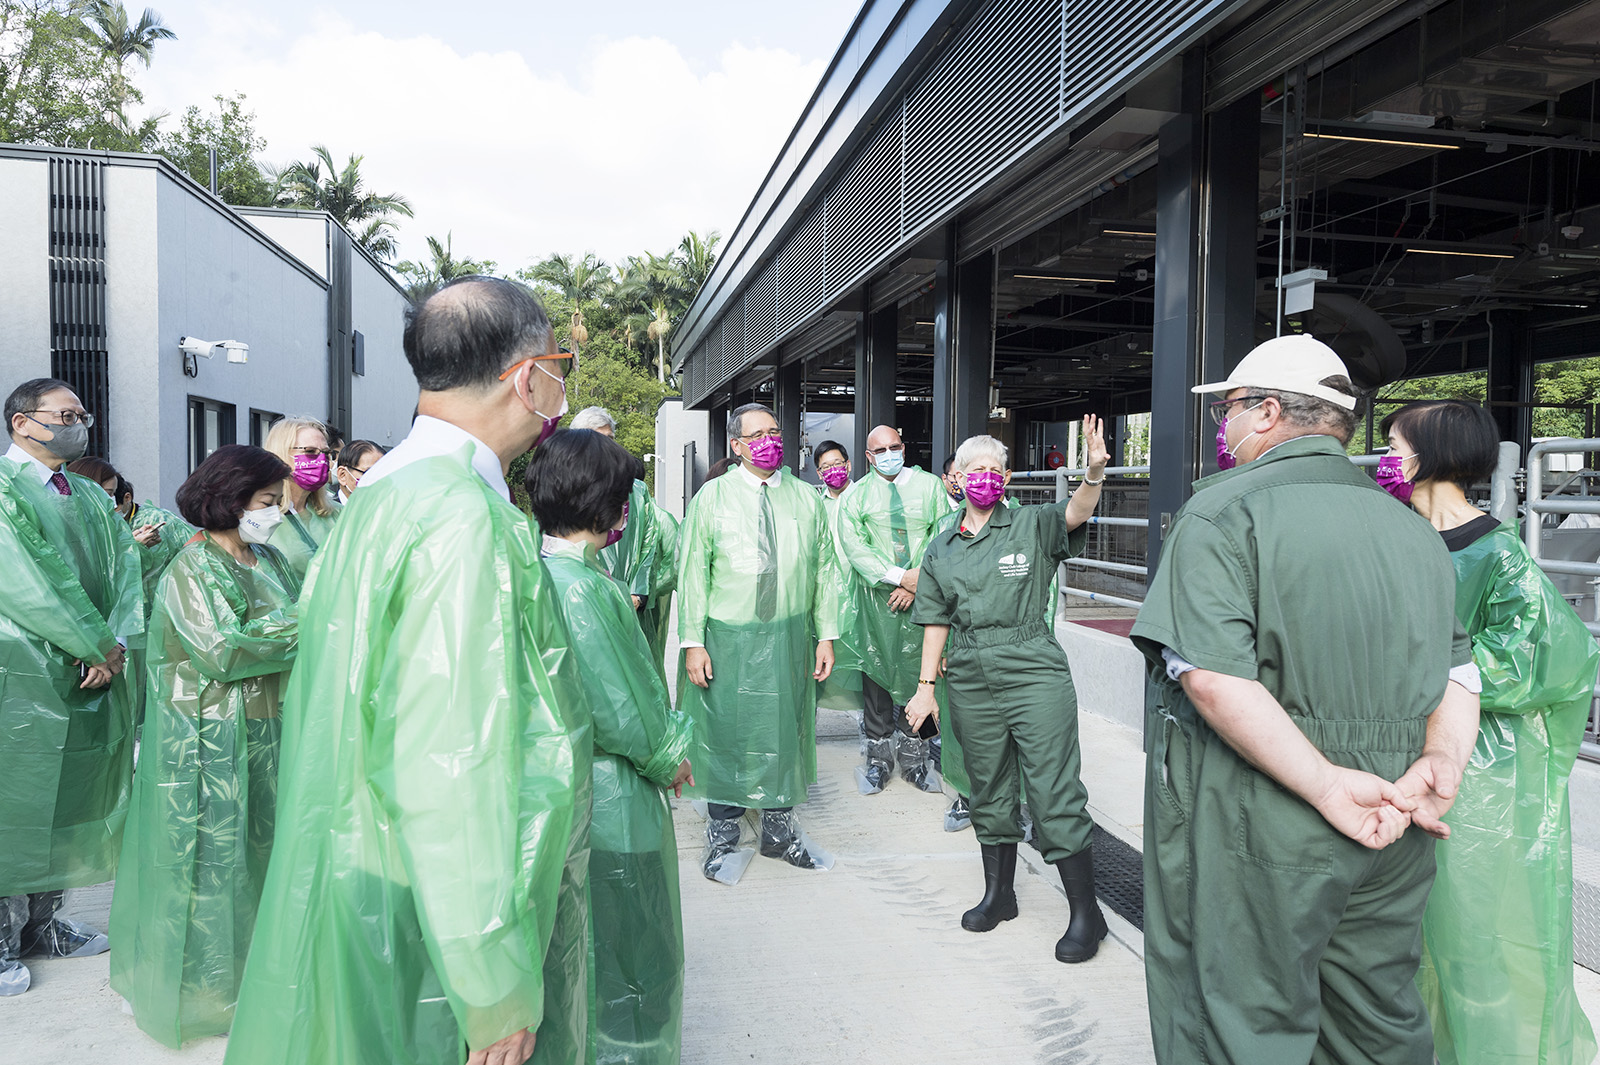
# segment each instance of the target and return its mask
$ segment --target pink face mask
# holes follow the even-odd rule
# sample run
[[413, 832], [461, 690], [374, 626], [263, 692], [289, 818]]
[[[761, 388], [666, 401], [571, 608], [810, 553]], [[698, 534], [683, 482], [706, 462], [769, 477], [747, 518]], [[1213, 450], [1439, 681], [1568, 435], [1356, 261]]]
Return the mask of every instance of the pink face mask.
[[621, 526], [607, 530], [604, 547], [612, 546], [621, 541], [626, 529], [628, 518], [628, 503], [624, 501]]
[[[1238, 463], [1236, 454], [1239, 447], [1252, 436], [1257, 435], [1258, 430], [1249, 434], [1231, 449], [1228, 446], [1226, 436], [1228, 419], [1225, 415], [1216, 435], [1216, 451], [1219, 470], [1224, 471], [1230, 470], [1236, 467]], [[1256, 408], [1251, 406], [1245, 413]], [[1256, 406], [1260, 405], [1259, 401]]]
[[1403, 462], [1407, 456], [1388, 455], [1380, 458], [1376, 472], [1376, 481], [1379, 486], [1402, 503], [1410, 503], [1415, 486], [1414, 482], [1406, 479], [1403, 472]]
[[990, 471], [967, 473], [965, 489], [966, 499], [979, 509], [990, 509], [1001, 500], [1005, 492], [1005, 482], [1002, 473]]
[[842, 488], [849, 482], [850, 472], [847, 466], [841, 464], [822, 471], [821, 476], [823, 483], [833, 490], [838, 490]]
[[315, 491], [329, 480], [329, 461], [326, 455], [309, 455], [295, 454], [293, 458], [292, 478], [298, 486], [308, 491]]
[[748, 444], [752, 463], [759, 469], [770, 471], [776, 469], [782, 465], [784, 453], [782, 437], [763, 436]]

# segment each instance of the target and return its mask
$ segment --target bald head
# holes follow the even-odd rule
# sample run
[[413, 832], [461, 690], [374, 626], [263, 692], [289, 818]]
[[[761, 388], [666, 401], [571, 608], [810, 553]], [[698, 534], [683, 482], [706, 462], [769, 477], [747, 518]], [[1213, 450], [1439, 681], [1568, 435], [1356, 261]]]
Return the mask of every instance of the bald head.
[[887, 425], [879, 425], [872, 429], [867, 438], [867, 447], [869, 451], [899, 446], [903, 448], [903, 441], [899, 432], [894, 428]]
[[900, 433], [894, 428], [887, 425], [879, 425], [868, 434], [866, 453], [874, 471], [884, 478], [892, 480], [899, 475], [904, 465], [904, 445]]
[[541, 303], [526, 286], [501, 278], [475, 276], [457, 280], [434, 293], [407, 314], [402, 347], [423, 392], [439, 392], [465, 388], [483, 391], [497, 383], [500, 374], [519, 358], [544, 353], [551, 348], [552, 327]]

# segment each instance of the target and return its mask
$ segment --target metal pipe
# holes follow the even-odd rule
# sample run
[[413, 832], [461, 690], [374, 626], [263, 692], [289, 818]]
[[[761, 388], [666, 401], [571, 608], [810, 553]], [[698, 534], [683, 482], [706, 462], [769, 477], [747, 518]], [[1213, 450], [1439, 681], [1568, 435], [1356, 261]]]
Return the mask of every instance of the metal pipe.
[[1536, 563], [1547, 573], [1557, 573], [1584, 576], [1600, 576], [1600, 563], [1549, 559], [1535, 559]]
[[[1139, 465], [1135, 466], [1107, 466], [1102, 473], [1109, 475], [1129, 475], [1148, 474], [1152, 468], [1148, 465]], [[1053, 476], [1059, 477], [1087, 476], [1087, 467], [1069, 468], [1062, 467], [1053, 472]]]
[[1520, 445], [1513, 441], [1502, 441], [1499, 446], [1497, 465], [1491, 477], [1489, 513], [1499, 522], [1514, 522], [1517, 514], [1517, 500], [1515, 488], [1516, 473], [1520, 465]]
[[1143, 607], [1142, 601], [1134, 600], [1076, 588], [1063, 586], [1060, 589], [1061, 594], [1074, 596], [1109, 605], [1137, 608]]
[[[1077, 566], [1117, 573], [1122, 573], [1148, 577], [1148, 570], [1146, 566], [1119, 563], [1079, 557], [1064, 560], [1063, 565], [1072, 566]], [[1596, 568], [1596, 572], [1600, 572], [1600, 568]]]
[[1600, 499], [1588, 498], [1575, 498], [1561, 502], [1549, 501], [1529, 502], [1529, 509], [1539, 514], [1600, 514]]
[[1529, 553], [1536, 561], [1540, 559], [1542, 521], [1535, 519], [1534, 514], [1541, 513], [1541, 502], [1543, 491], [1544, 455], [1548, 453], [1570, 453], [1592, 451], [1600, 451], [1600, 439], [1591, 438], [1579, 440], [1569, 439], [1538, 442], [1530, 449], [1527, 460], [1526, 497], [1529, 516], [1524, 523], [1524, 539]]
[[1148, 518], [1103, 517], [1092, 514], [1088, 519], [1089, 524], [1098, 525], [1141, 527], [1148, 528], [1150, 523]]

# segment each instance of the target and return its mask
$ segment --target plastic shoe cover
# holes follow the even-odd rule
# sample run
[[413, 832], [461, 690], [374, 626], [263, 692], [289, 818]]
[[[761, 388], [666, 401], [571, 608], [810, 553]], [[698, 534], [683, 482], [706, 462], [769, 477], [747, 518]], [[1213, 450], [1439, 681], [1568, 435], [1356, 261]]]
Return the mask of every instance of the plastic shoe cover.
[[938, 734], [928, 740], [929, 753], [928, 761], [932, 768], [942, 772], [942, 739]]
[[736, 885], [754, 857], [754, 849], [749, 847], [739, 848], [742, 818], [729, 819], [708, 819], [706, 830], [707, 847], [702, 859], [702, 871], [707, 878], [729, 886]]
[[106, 952], [109, 948], [109, 943], [106, 935], [69, 919], [57, 917], [41, 927], [32, 937], [26, 938], [23, 944], [23, 956], [39, 956], [51, 958], [80, 958], [93, 956]]
[[857, 766], [855, 773], [859, 792], [863, 795], [873, 795], [882, 792], [889, 781], [893, 757], [893, 749], [891, 741], [887, 738], [866, 741], [865, 752], [868, 760], [866, 766]]
[[956, 832], [970, 828], [972, 823], [969, 802], [965, 797], [958, 795], [951, 806], [946, 812], [944, 818], [944, 831], [949, 832]]
[[28, 990], [31, 984], [31, 973], [25, 964], [15, 959], [0, 960], [0, 997], [20, 995]]
[[811, 842], [799, 825], [793, 810], [783, 811], [763, 811], [761, 819], [761, 840], [760, 851], [763, 857], [775, 858], [801, 869], [830, 870], [834, 864], [834, 857]]
[[942, 783], [938, 773], [929, 763], [929, 741], [898, 732], [895, 737], [896, 752], [902, 778], [920, 790], [927, 792], [942, 792]]

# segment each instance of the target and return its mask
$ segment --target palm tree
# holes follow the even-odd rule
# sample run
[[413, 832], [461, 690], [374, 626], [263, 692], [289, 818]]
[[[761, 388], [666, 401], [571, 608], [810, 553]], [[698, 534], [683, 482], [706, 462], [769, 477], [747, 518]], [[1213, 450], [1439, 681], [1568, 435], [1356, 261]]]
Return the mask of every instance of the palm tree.
[[322, 145], [314, 145], [312, 162], [293, 162], [276, 175], [273, 200], [276, 205], [326, 211], [346, 229], [360, 229], [352, 236], [376, 257], [387, 261], [395, 252], [392, 215], [414, 216], [409, 200], [397, 194], [377, 194], [365, 190], [360, 169], [364, 156], [352, 153], [342, 169], [335, 165], [327, 148]]
[[164, 24], [158, 13], [149, 8], [144, 9], [138, 21], [130, 25], [128, 12], [121, 0], [91, 0], [80, 10], [89, 36], [116, 65], [115, 76], [119, 114], [125, 105], [129, 92], [126, 71], [127, 60], [138, 58], [148, 70], [151, 64], [154, 45], [160, 41], [177, 39], [176, 33]]
[[647, 328], [647, 336], [658, 343], [658, 381], [665, 383], [666, 367], [666, 362], [664, 350], [664, 341], [666, 336], [672, 328], [672, 324], [667, 314], [667, 309], [664, 303], [658, 303], [655, 308], [655, 313]]
[[453, 233], [447, 232], [446, 241], [441, 243], [433, 236], [425, 238], [430, 256], [427, 262], [401, 262], [395, 267], [396, 271], [412, 279], [407, 291], [415, 304], [444, 284], [461, 277], [492, 274], [496, 265], [493, 261], [474, 260], [466, 257], [455, 257], [453, 253]]
[[557, 253], [519, 273], [525, 280], [547, 284], [557, 289], [576, 303], [603, 300], [611, 294], [613, 284], [610, 267], [590, 251], [579, 257]]
[[704, 237], [691, 230], [680, 242], [675, 258], [679, 264], [683, 282], [688, 290], [688, 300], [692, 301], [708, 278], [716, 261], [715, 249], [720, 240], [720, 233], [714, 230]]

